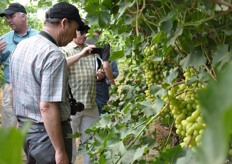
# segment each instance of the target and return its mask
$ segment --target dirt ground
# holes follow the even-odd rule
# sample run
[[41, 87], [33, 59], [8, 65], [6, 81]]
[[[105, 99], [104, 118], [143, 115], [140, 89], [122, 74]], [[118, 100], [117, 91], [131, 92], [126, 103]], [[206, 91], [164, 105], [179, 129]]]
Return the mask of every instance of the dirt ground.
[[[83, 156], [79, 155], [76, 157], [76, 159], [75, 164], [83, 164], [84, 163], [83, 160]], [[76, 145], [78, 146], [80, 141], [78, 140], [80, 139], [76, 139]]]
[[[1, 117], [2, 115], [1, 116], [2, 110], [2, 99], [3, 91], [4, 90], [0, 89], [0, 128], [1, 126]], [[81, 156], [77, 156], [75, 164], [83, 164], [83, 157]], [[79, 142], [78, 139], [77, 142]], [[77, 143], [77, 145], [78, 145], [78, 144]]]

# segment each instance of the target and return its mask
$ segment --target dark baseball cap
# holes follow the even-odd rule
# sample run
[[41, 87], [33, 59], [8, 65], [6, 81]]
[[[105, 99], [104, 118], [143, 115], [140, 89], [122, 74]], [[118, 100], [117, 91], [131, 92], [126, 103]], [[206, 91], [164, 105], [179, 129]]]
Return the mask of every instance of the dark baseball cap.
[[81, 18], [79, 14], [79, 10], [73, 5], [66, 2], [62, 2], [58, 3], [52, 6], [46, 13], [46, 19], [49, 18], [58, 18], [62, 19], [65, 18], [76, 21], [79, 25], [79, 28], [83, 28], [84, 24], [84, 23]]
[[1, 18], [2, 17], [6, 15], [12, 15], [17, 12], [21, 12], [27, 14], [26, 10], [25, 10], [24, 6], [19, 3], [11, 3], [4, 11], [4, 12], [0, 14]]

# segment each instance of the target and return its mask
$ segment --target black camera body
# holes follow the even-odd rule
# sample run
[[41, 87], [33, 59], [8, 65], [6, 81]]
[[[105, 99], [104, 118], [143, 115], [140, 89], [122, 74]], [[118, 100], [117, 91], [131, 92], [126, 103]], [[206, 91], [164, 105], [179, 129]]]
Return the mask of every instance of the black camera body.
[[76, 100], [72, 98], [69, 98], [69, 101], [71, 109], [71, 115], [75, 115], [77, 113], [75, 112], [80, 112], [84, 110], [84, 104], [80, 102], [76, 102]]
[[97, 54], [101, 55], [103, 50], [103, 48], [92, 48], [91, 54]]

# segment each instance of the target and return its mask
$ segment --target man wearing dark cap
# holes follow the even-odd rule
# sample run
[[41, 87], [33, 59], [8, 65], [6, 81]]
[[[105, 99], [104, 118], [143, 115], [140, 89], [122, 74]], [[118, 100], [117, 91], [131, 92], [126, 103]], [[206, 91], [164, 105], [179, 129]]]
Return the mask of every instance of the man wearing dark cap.
[[12, 31], [9, 32], [0, 37], [0, 64], [4, 63], [4, 77], [5, 83], [3, 95], [2, 108], [2, 127], [5, 128], [16, 126], [17, 122], [12, 106], [10, 98], [9, 87], [10, 80], [9, 75], [9, 57], [12, 53], [18, 43], [23, 40], [38, 33], [38, 31], [33, 29], [28, 26], [27, 21], [27, 13], [25, 9], [21, 4], [17, 3], [11, 3], [4, 11], [4, 12], [0, 14], [1, 17], [5, 17], [7, 20], [12, 30]]
[[[10, 59], [10, 70], [11, 84], [13, 96], [13, 106], [19, 123], [19, 127], [22, 127], [26, 121], [31, 121], [32, 125], [30, 128], [25, 140], [24, 150], [27, 157], [27, 164], [46, 164], [50, 163], [63, 164], [67, 164], [71, 162], [72, 152], [72, 140], [67, 135], [72, 133], [70, 122], [70, 108], [68, 96], [68, 76], [67, 63], [65, 57], [58, 47], [67, 45], [75, 36], [75, 33], [78, 28], [83, 25], [78, 10], [75, 6], [65, 2], [61, 2], [52, 6], [46, 13], [43, 30], [39, 34], [24, 40], [18, 44]], [[91, 46], [82, 51], [82, 55], [89, 55], [89, 51], [91, 51]]]
[[[76, 31], [76, 35], [72, 42], [65, 47], [60, 47], [64, 51], [69, 69], [69, 82], [73, 95], [77, 102], [82, 102], [86, 108], [84, 110], [75, 114], [71, 116], [72, 121], [71, 122], [73, 133], [78, 131], [82, 133], [80, 139], [81, 143], [87, 142], [90, 136], [84, 132], [85, 130], [91, 127], [94, 123], [98, 121], [99, 115], [97, 105], [95, 100], [96, 94], [96, 89], [97, 71], [96, 60], [97, 54], [87, 56], [83, 56], [81, 52], [89, 47], [97, 47], [94, 45], [89, 45], [85, 44], [86, 36], [87, 31], [88, 33], [89, 27], [84, 25], [84, 27]], [[88, 164], [91, 163], [88, 154], [84, 152], [84, 164]], [[76, 151], [75, 141], [74, 139], [73, 150], [73, 158], [72, 162], [75, 163]], [[103, 75], [99, 73], [99, 78], [103, 77]]]

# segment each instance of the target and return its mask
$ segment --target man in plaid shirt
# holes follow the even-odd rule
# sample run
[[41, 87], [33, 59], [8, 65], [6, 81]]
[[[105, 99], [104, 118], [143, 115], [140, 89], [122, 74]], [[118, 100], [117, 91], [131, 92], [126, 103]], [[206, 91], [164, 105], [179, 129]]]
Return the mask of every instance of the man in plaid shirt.
[[[85, 44], [86, 37], [86, 33], [87, 33], [90, 27], [86, 26], [82, 29], [76, 31], [76, 36], [71, 43], [70, 43], [65, 47], [61, 47], [66, 57], [67, 62], [69, 70], [69, 82], [72, 92], [73, 96], [76, 101], [84, 104], [85, 108], [82, 112], [77, 112], [76, 115], [71, 116], [71, 124], [73, 132], [74, 133], [78, 131], [82, 133], [82, 135], [80, 139], [81, 143], [86, 142], [90, 136], [85, 133], [85, 130], [89, 128], [97, 121], [99, 117], [98, 108], [95, 100], [96, 98], [96, 86], [97, 74], [99, 79], [104, 77], [103, 73], [97, 71], [96, 58], [97, 56], [95, 54], [86, 56], [83, 56], [82, 52], [87, 48], [91, 47], [92, 48], [97, 46], [93, 45], [89, 45]], [[76, 149], [75, 142], [74, 140], [73, 149], [73, 158], [72, 162], [75, 163]], [[84, 155], [84, 163], [87, 164], [90, 162], [89, 156], [86, 152]]]

